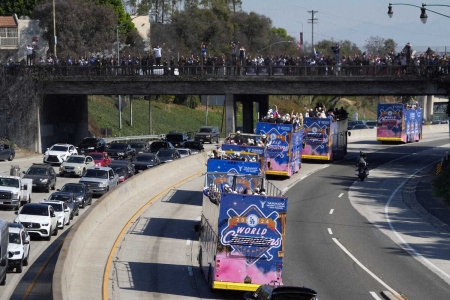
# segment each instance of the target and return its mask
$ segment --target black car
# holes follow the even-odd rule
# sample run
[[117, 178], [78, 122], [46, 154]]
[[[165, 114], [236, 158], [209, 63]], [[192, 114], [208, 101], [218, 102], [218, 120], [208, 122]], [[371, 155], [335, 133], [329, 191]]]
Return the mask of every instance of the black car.
[[136, 173], [143, 171], [155, 166], [159, 165], [160, 163], [159, 157], [154, 153], [146, 153], [142, 154], [138, 154], [135, 158], [132, 163], [133, 163]]
[[135, 155], [135, 150], [129, 145], [131, 144], [123, 143], [112, 143], [106, 150], [107, 154], [113, 159], [128, 160], [133, 160], [133, 159]]
[[171, 162], [172, 161], [181, 157], [177, 149], [161, 149], [157, 152], [157, 156], [159, 157], [161, 163]]
[[133, 176], [135, 172], [128, 167], [127, 165], [123, 164], [109, 164], [108, 167], [112, 168], [115, 174], [117, 174], [119, 177], [119, 181], [117, 182], [121, 183]]
[[318, 300], [317, 292], [312, 289], [306, 287], [288, 286], [272, 285], [266, 284], [260, 286], [254, 293], [248, 292], [244, 294], [244, 300], [266, 300], [285, 299], [308, 300]]
[[74, 193], [58, 191], [53, 193], [49, 196], [47, 200], [51, 200], [64, 201], [71, 210], [70, 219], [73, 219], [74, 216], [78, 216], [79, 214], [79, 204]]
[[[131, 161], [127, 160], [112, 160], [110, 164], [107, 166], [113, 169], [115, 173], [119, 175], [119, 182], [122, 182], [126, 179], [133, 176], [136, 172], [135, 173], [135, 168]], [[126, 178], [123, 178], [122, 181], [120, 181], [120, 176], [121, 176], [117, 171], [116, 173], [116, 166], [121, 166], [126, 168], [126, 174], [127, 172]], [[118, 168], [117, 168], [118, 171], [120, 169]]]
[[218, 143], [220, 139], [220, 132], [218, 127], [216, 126], [202, 126], [195, 135], [195, 141], [199, 141], [205, 143], [207, 142], [212, 143], [214, 142]]
[[0, 160], [6, 160], [11, 161], [14, 159], [15, 155], [15, 149], [10, 144], [2, 142], [0, 142]]
[[149, 142], [131, 142], [130, 144], [131, 148], [135, 149], [135, 152], [136, 154], [148, 152], [150, 146]]
[[106, 141], [100, 138], [91, 137], [87, 137], [83, 139], [83, 140], [77, 147], [78, 153], [81, 154], [93, 152], [101, 152], [105, 151], [106, 147]]
[[65, 183], [61, 189], [58, 189], [58, 191], [72, 193], [74, 194], [80, 208], [84, 208], [87, 205], [91, 205], [93, 197], [92, 192], [89, 188], [89, 186], [84, 183]]
[[149, 152], [154, 153], [158, 152], [161, 149], [175, 149], [175, 147], [171, 144], [173, 143], [164, 140], [160, 140], [158, 141], [154, 141], [151, 143]]
[[182, 147], [183, 143], [189, 139], [188, 135], [185, 133], [180, 133], [172, 132], [168, 134], [167, 133], [165, 140], [171, 143], [174, 147], [178, 148]]
[[204, 150], [204, 148], [203, 143], [202, 143], [198, 141], [187, 141], [183, 144], [183, 148], [186, 148], [191, 149], [191, 154], [194, 154], [205, 151]]
[[33, 179], [32, 185], [33, 189], [43, 190], [48, 193], [50, 192], [50, 189], [55, 190], [57, 177], [56, 173], [51, 165], [43, 163], [34, 163], [27, 171], [23, 171], [24, 175], [23, 178]]

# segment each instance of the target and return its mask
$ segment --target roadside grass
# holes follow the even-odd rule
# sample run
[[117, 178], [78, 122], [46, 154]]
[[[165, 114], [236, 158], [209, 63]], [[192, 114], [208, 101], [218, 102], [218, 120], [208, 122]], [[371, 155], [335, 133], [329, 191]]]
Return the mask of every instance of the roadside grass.
[[435, 196], [442, 197], [447, 204], [450, 205], [450, 164], [449, 159], [450, 157], [446, 157], [448, 158], [444, 161], [440, 174], [435, 177], [432, 182], [433, 190]]

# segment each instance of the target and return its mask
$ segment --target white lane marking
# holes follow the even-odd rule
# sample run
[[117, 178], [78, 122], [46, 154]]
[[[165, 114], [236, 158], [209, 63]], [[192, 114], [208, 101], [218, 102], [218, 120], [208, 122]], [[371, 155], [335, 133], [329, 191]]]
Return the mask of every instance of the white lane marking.
[[344, 194], [345, 193], [342, 193], [337, 197], [341, 198]]
[[333, 214], [334, 210], [335, 209], [331, 209], [329, 213], [329, 214]]
[[189, 246], [191, 244], [191, 240], [189, 238], [186, 242], [186, 246]]
[[331, 236], [333, 234], [331, 228], [328, 228], [328, 232]]
[[428, 165], [420, 170], [411, 175], [401, 184], [397, 188], [390, 197], [385, 206], [384, 213], [385, 211], [385, 217], [388, 223], [391, 230], [400, 241], [402, 243], [398, 245], [408, 252], [411, 256], [415, 257], [421, 261], [447, 278], [450, 279], [450, 275], [438, 267], [409, 245], [401, 236], [395, 229], [389, 217], [389, 208], [392, 201], [396, 193], [403, 188], [403, 187], [410, 178], [414, 176], [422, 170], [428, 167]]
[[382, 285], [397, 297], [401, 297], [399, 293], [398, 293], [393, 289], [389, 286], [377, 276], [367, 268], [355, 257], [335, 238], [332, 238], [332, 239], [348, 256], [358, 265], [371, 276]]
[[379, 300], [384, 300], [382, 298], [378, 296], [375, 292], [370, 291], [369, 293], [373, 296], [374, 299]]

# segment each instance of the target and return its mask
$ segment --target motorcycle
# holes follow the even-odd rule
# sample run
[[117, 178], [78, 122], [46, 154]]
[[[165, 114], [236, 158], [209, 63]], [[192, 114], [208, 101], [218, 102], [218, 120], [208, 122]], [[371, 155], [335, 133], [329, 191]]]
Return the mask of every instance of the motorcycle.
[[367, 167], [368, 166], [359, 166], [358, 169], [355, 170], [355, 175], [362, 181], [364, 181], [369, 175], [369, 171]]

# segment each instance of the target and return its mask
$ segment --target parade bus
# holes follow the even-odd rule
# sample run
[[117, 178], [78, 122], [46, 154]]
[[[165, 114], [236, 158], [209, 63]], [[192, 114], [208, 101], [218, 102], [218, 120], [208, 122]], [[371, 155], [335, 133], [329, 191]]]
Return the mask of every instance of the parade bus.
[[423, 111], [419, 108], [407, 108], [402, 104], [378, 104], [377, 121], [377, 141], [386, 142], [401, 142], [406, 143], [414, 141], [418, 142], [422, 137], [422, 127]]
[[[286, 216], [288, 199], [282, 195], [281, 191], [260, 175], [213, 172], [206, 172], [204, 185], [201, 223], [195, 227], [199, 235], [199, 250], [198, 259], [200, 268], [209, 286], [213, 289], [220, 289], [246, 291], [254, 291], [261, 285], [275, 282], [282, 285], [282, 278], [286, 223]], [[240, 192], [249, 190], [255, 193]]]
[[291, 124], [270, 123], [264, 122], [258, 122], [256, 128], [256, 134], [266, 135], [265, 170], [266, 175], [275, 175], [291, 177], [293, 174], [298, 172], [301, 166], [302, 147], [303, 137], [303, 131]]
[[347, 145], [348, 141], [347, 134], [348, 121], [347, 118], [343, 119], [335, 120], [332, 118], [322, 118], [308, 117], [304, 119], [304, 124], [303, 122], [304, 134], [303, 140], [304, 146], [302, 152], [302, 159], [320, 160], [331, 161], [343, 158], [347, 153]]

